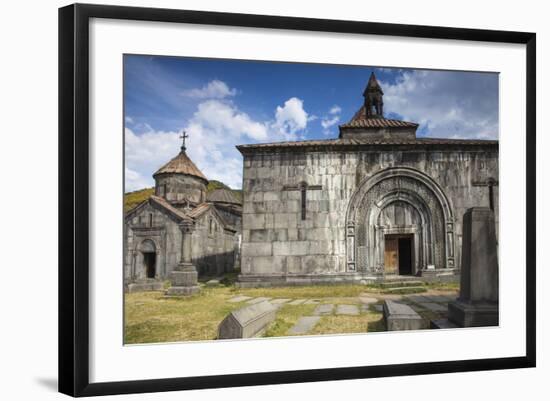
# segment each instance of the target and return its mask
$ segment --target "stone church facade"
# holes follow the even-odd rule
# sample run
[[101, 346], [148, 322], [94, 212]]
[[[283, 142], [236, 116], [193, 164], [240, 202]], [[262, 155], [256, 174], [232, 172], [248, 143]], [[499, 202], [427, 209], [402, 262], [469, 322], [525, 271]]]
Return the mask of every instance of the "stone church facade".
[[153, 176], [155, 180], [155, 194], [125, 214], [124, 279], [129, 290], [161, 289], [163, 280], [169, 279], [169, 275], [182, 260], [183, 236], [191, 234], [191, 260], [200, 275], [215, 276], [232, 271], [238, 265], [241, 230], [242, 204], [228, 189], [217, 189], [207, 194], [208, 180], [187, 155], [184, 143], [180, 153], [157, 171]]
[[363, 95], [366, 101], [350, 121], [340, 126], [339, 138], [333, 139], [246, 145], [237, 146], [244, 158], [243, 193], [242, 252], [240, 286], [251, 286], [370, 281], [393, 276], [421, 276], [436, 280], [456, 279], [461, 265], [462, 218], [467, 208], [478, 206], [490, 207], [494, 210], [498, 233], [498, 141], [424, 138], [415, 136], [418, 124], [383, 117], [383, 90], [372, 73]]

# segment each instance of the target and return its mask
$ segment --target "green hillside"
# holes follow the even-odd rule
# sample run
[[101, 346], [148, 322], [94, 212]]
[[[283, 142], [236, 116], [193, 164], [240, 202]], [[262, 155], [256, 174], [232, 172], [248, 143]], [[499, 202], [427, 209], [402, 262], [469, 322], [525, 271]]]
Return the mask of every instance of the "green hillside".
[[124, 211], [125, 213], [133, 208], [145, 200], [151, 195], [154, 194], [154, 188], [147, 188], [127, 193], [125, 193], [124, 198]]
[[[125, 213], [133, 208], [145, 200], [151, 195], [154, 194], [154, 188], [147, 188], [131, 192], [125, 193], [124, 198], [124, 211]], [[216, 189], [228, 189], [232, 191], [236, 198], [242, 201], [242, 190], [234, 190], [225, 184], [219, 181], [211, 180], [207, 187], [207, 192], [210, 192]]]

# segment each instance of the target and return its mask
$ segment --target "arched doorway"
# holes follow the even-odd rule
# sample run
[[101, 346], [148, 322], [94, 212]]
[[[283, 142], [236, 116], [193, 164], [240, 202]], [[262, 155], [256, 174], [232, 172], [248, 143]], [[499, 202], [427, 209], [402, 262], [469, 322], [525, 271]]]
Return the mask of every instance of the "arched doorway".
[[427, 268], [454, 268], [454, 222], [451, 205], [442, 190], [430, 177], [415, 169], [400, 167], [386, 169], [370, 177], [361, 183], [352, 198], [348, 208], [346, 224], [346, 240], [347, 270], [392, 274], [416, 274]]
[[143, 265], [143, 269], [146, 278], [155, 278], [157, 274], [156, 257], [156, 247], [154, 242], [149, 239], [145, 239], [140, 245], [140, 251], [142, 254]]

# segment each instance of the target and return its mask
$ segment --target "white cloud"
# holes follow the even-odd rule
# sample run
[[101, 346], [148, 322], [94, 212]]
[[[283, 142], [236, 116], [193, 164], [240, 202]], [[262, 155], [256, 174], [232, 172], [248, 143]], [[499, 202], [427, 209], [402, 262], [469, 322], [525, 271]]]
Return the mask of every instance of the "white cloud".
[[487, 74], [477, 73], [453, 73], [434, 71], [404, 71], [394, 84], [381, 82], [384, 93], [384, 111], [386, 115], [390, 112], [397, 113], [407, 120], [419, 123], [422, 128], [427, 129], [427, 135], [433, 137], [464, 138], [498, 138], [498, 79], [496, 75], [493, 80], [487, 79]]
[[238, 93], [236, 89], [230, 89], [228, 85], [224, 82], [219, 80], [213, 80], [201, 88], [197, 88], [185, 90], [182, 93], [183, 96], [200, 99], [222, 99], [228, 97], [234, 96]]
[[342, 110], [340, 106], [336, 105], [335, 105], [329, 110], [329, 114], [340, 114]]
[[134, 121], [132, 117], [128, 116], [125, 117], [125, 122], [128, 123], [132, 124]]
[[[207, 100], [199, 104], [196, 111], [183, 129], [190, 135], [186, 142], [188, 155], [207, 178], [221, 181], [233, 188], [242, 188], [242, 157], [235, 147], [236, 144], [262, 142], [296, 138], [306, 129], [309, 116], [303, 108], [303, 101], [297, 98], [290, 98], [283, 105], [276, 108], [273, 121], [256, 121], [232, 103], [218, 100]], [[126, 173], [126, 192], [154, 185], [152, 174], [165, 163], [178, 154], [181, 145], [180, 132], [166, 132], [150, 130], [139, 135], [127, 127], [125, 131]]]
[[321, 120], [321, 125], [323, 129], [323, 134], [328, 136], [332, 133], [330, 128], [335, 125], [340, 121], [340, 114], [342, 110], [340, 106], [334, 105], [329, 111], [327, 116], [326, 114]]
[[308, 120], [308, 114], [303, 107], [303, 100], [296, 97], [292, 97], [286, 101], [283, 106], [277, 106], [275, 114], [275, 121], [271, 127], [288, 140], [295, 140], [299, 131], [305, 130]]

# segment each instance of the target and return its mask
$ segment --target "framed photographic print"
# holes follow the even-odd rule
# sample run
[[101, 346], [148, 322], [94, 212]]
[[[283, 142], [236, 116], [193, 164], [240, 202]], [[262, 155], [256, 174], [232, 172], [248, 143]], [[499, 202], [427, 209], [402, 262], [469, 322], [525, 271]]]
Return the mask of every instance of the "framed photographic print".
[[83, 396], [529, 367], [535, 366], [535, 33], [527, 33], [193, 11], [77, 4], [59, 9], [59, 139], [60, 143], [59, 384], [61, 393]]

